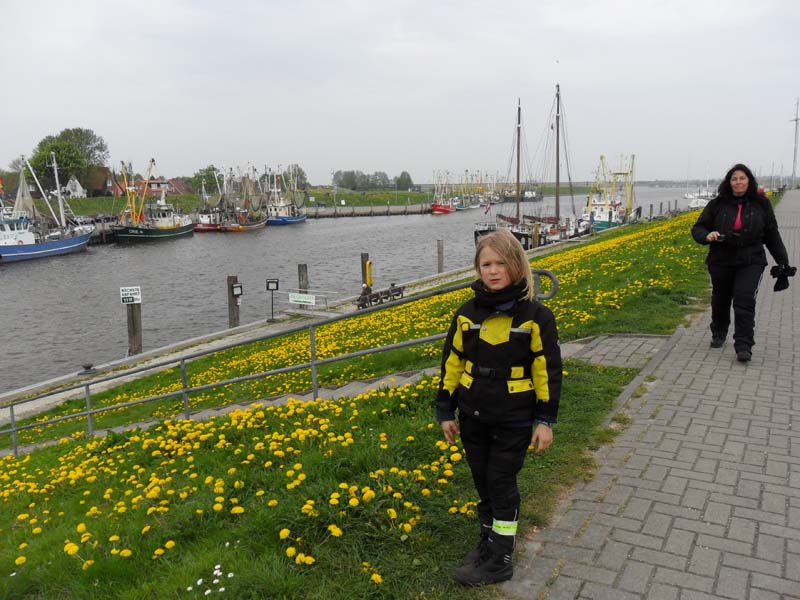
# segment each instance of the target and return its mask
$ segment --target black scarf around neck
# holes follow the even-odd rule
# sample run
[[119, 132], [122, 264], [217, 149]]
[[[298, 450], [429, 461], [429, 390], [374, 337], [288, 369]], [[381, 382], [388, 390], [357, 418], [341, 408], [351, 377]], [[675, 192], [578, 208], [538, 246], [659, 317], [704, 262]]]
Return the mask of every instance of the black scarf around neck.
[[512, 284], [501, 290], [496, 291], [487, 290], [481, 280], [477, 280], [470, 286], [475, 294], [476, 303], [481, 306], [492, 308], [498, 308], [502, 305], [506, 305], [513, 306], [514, 302], [523, 300], [527, 298], [527, 283], [524, 278], [516, 283]]

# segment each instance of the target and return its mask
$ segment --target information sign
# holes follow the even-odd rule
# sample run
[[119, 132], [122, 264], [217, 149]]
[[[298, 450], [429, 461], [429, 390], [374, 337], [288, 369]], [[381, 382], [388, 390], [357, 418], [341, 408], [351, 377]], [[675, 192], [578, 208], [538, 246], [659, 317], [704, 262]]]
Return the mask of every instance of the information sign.
[[121, 304], [141, 304], [141, 289], [138, 285], [134, 287], [121, 287], [120, 290]]
[[305, 305], [316, 305], [316, 300], [315, 295], [310, 294], [294, 293], [289, 293], [289, 302], [291, 303]]

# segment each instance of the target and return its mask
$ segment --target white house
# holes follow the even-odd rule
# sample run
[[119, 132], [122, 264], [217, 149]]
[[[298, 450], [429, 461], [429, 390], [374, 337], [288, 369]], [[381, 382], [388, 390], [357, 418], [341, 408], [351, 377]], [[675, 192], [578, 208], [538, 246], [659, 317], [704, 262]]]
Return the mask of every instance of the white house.
[[86, 198], [87, 196], [86, 191], [80, 184], [73, 174], [69, 180], [64, 189], [66, 196], [70, 198]]

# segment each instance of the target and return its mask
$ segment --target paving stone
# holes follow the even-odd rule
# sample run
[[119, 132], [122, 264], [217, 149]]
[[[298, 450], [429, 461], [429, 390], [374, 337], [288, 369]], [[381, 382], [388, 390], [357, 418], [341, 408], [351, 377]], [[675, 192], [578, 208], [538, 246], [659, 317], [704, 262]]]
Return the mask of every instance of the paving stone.
[[733, 598], [739, 600], [743, 600], [747, 598], [748, 594], [748, 573], [745, 571], [734, 569], [727, 567], [722, 567], [718, 575], [717, 584], [715, 590], [717, 594], [726, 598]]
[[640, 562], [635, 562], [629, 561], [624, 568], [617, 584], [619, 588], [636, 593], [644, 593], [649, 585], [654, 568], [653, 564], [647, 564]]
[[698, 546], [693, 550], [688, 571], [701, 575], [712, 576], [716, 574], [720, 560], [721, 552], [715, 549]]

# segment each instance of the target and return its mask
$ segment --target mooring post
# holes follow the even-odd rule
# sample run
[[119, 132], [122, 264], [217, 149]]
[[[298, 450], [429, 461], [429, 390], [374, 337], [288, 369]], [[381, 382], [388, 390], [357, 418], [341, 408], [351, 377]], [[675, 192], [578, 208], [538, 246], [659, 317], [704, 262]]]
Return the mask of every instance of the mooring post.
[[366, 284], [371, 287], [370, 278], [371, 280], [370, 268], [369, 253], [361, 253], [361, 266], [362, 284]]
[[663, 201], [660, 201], [659, 204], [659, 215], [660, 217], [663, 213]]
[[[309, 284], [308, 269], [307, 264], [298, 264], [298, 276], [299, 282], [298, 286], [300, 294], [308, 294]], [[305, 305], [301, 304], [300, 303], [299, 308], [305, 308]]]
[[653, 216], [653, 206], [652, 202], [649, 206], [649, 220], [652, 220]]
[[[240, 322], [239, 309], [239, 305], [240, 301], [238, 296], [234, 294], [234, 285], [238, 286], [238, 275], [227, 275], [227, 282], [228, 311], [229, 321], [229, 328], [238, 327]], [[241, 286], [237, 288], [241, 291]]]
[[441, 274], [444, 270], [444, 241], [441, 239], [437, 239], [437, 273]]
[[142, 353], [142, 336], [141, 313], [141, 303], [127, 304], [127, 320], [128, 342], [128, 356]]

